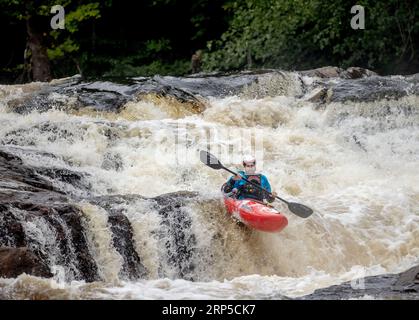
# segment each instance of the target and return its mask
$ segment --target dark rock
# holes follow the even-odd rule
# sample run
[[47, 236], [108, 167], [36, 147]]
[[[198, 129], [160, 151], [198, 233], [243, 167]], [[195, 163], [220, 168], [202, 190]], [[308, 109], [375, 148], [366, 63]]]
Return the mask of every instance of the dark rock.
[[38, 176], [34, 170], [24, 165], [20, 158], [7, 152], [3, 150], [0, 150], [0, 188], [3, 187], [10, 189], [21, 190], [28, 190], [35, 191], [41, 189], [38, 191], [45, 190], [53, 191], [61, 193], [59, 190], [55, 190], [52, 184], [46, 180]]
[[327, 67], [323, 67], [310, 70], [300, 71], [299, 73], [303, 75], [314, 77], [325, 78], [335, 78], [354, 79], [368, 77], [377, 75], [378, 74], [368, 69], [357, 67], [350, 67], [345, 70], [341, 68], [337, 67], [329, 66], [325, 66]]
[[[63, 195], [62, 191], [56, 189], [33, 169], [26, 166], [20, 158], [4, 150], [0, 150], [0, 246], [6, 246], [15, 248], [25, 246], [29, 248], [34, 256], [43, 263], [48, 264], [50, 257], [54, 257], [55, 263], [68, 266], [68, 276], [72, 279], [91, 281], [99, 279], [96, 265], [89, 251], [84, 228], [83, 216], [79, 209], [69, 203], [70, 199]], [[53, 247], [47, 246], [35, 237], [26, 233], [23, 225], [29, 223], [40, 223], [53, 230], [56, 242]]]
[[0, 247], [0, 277], [10, 278], [14, 278], [18, 276], [23, 273], [35, 276], [44, 277], [48, 278], [53, 276], [46, 262], [42, 260], [36, 255], [32, 252], [26, 247], [13, 248], [11, 247]]
[[121, 212], [113, 212], [109, 217], [108, 223], [110, 224], [111, 230], [113, 234], [113, 244], [114, 246], [124, 259], [123, 270], [125, 274], [125, 278], [133, 280], [141, 279], [146, 277], [147, 273], [134, 247], [133, 232], [132, 227], [127, 217]]
[[154, 103], [159, 103], [159, 99], [163, 98], [168, 100], [163, 100], [162, 103], [173, 102], [181, 103], [180, 104], [181, 107], [195, 114], [198, 114], [204, 111], [206, 108], [205, 104], [199, 99], [192, 94], [182, 89], [166, 85], [158, 85], [151, 90], [145, 91], [140, 90], [136, 95], [136, 99], [146, 101], [150, 101]]
[[[76, 208], [67, 204], [46, 204], [42, 205], [29, 202], [15, 202], [17, 203], [1, 204], [2, 209], [3, 219], [0, 219], [0, 229], [5, 230], [0, 233], [0, 245], [7, 245], [15, 247], [25, 245], [29, 247], [36, 257], [47, 264], [50, 258], [54, 256], [55, 264], [63, 265], [68, 267], [68, 276], [70, 279], [91, 281], [99, 280], [97, 267], [89, 251], [85, 231], [83, 227], [82, 213]], [[55, 239], [54, 247], [47, 246], [41, 241], [34, 237], [25, 233], [25, 231], [22, 227], [22, 223], [30, 223], [35, 224], [39, 219], [53, 231]], [[16, 210], [20, 211], [19, 218], [12, 214]], [[47, 234], [45, 237], [52, 236]]]
[[8, 205], [0, 204], [0, 246], [15, 247], [22, 247], [26, 245], [25, 237], [22, 225], [14, 215], [10, 211]]
[[377, 76], [378, 74], [370, 70], [358, 67], [351, 67], [347, 69], [346, 68], [347, 75], [348, 73], [349, 78], [354, 79], [368, 77], [373, 76]]
[[[10, 100], [7, 104], [9, 111], [10, 111], [22, 114], [26, 114], [33, 111], [44, 112], [53, 108], [58, 109], [68, 109], [70, 101], [64, 96], [59, 94], [63, 92], [68, 88], [72, 87], [81, 81], [81, 77], [77, 74], [76, 76], [53, 80], [48, 84], [39, 85], [34, 88], [33, 84], [29, 85], [30, 90], [25, 90], [25, 85], [23, 88], [24, 94], [17, 99]], [[70, 104], [77, 103], [77, 101], [76, 101]]]
[[251, 73], [245, 72], [233, 74], [203, 75], [192, 77], [172, 77], [168, 76], [164, 77], [157, 76], [153, 77], [153, 81], [155, 81], [154, 87], [157, 88], [157, 92], [162, 91], [163, 88], [170, 89], [170, 92], [176, 96], [180, 94], [180, 98], [184, 92], [185, 93], [207, 97], [211, 96], [216, 97], [224, 97], [230, 95], [239, 94], [244, 87], [257, 81], [259, 75], [267, 73], [265, 72], [255, 72], [257, 71]]
[[170, 264], [176, 267], [178, 276], [187, 280], [194, 280], [194, 276], [193, 272], [195, 268], [193, 257], [195, 253], [196, 241], [195, 235], [190, 232], [192, 222], [191, 218], [187, 212], [185, 207], [189, 201], [193, 201], [197, 195], [197, 193], [191, 192], [178, 192], [161, 195], [152, 199], [156, 202], [156, 207], [160, 214], [164, 217], [163, 222], [168, 228], [168, 233], [172, 239], [170, 240], [166, 240], [166, 247], [168, 251], [169, 261]]
[[299, 72], [300, 74], [312, 77], [326, 78], [330, 78], [339, 77], [345, 73], [345, 70], [337, 67], [328, 66], [315, 69], [302, 71]]
[[[118, 83], [107, 81], [88, 81], [82, 82], [79, 77], [62, 82], [58, 81], [40, 87], [36, 90], [17, 99], [8, 101], [8, 106], [11, 111], [24, 114], [36, 110], [40, 112], [48, 111], [53, 108], [63, 110], [71, 109], [80, 110], [87, 107], [95, 111], [110, 112], [120, 112], [128, 101], [149, 100], [151, 95], [179, 102], [183, 107], [188, 108], [197, 113], [204, 111], [206, 107], [205, 102], [199, 97], [222, 97], [240, 94], [244, 88], [256, 83], [268, 74], [281, 74], [280, 70], [266, 70], [256, 70], [231, 73], [204, 74], [182, 77], [163, 76], [145, 77], [140, 77], [129, 79], [124, 79], [123, 83]], [[336, 67], [329, 66], [310, 70], [300, 71], [299, 74], [326, 79], [338, 78], [345, 79], [355, 79], [376, 76], [376, 73], [369, 70], [357, 67], [351, 67], [346, 70]]]
[[99, 81], [95, 82], [86, 82], [74, 81], [57, 84], [56, 82], [48, 86], [44, 86], [41, 90], [14, 100], [8, 101], [8, 107], [10, 111], [22, 114], [26, 114], [35, 110], [39, 112], [44, 112], [54, 108], [60, 110], [73, 109], [77, 110], [86, 107], [90, 107], [98, 111], [115, 111], [120, 109], [130, 98], [130, 94], [126, 94], [133, 89], [128, 86]]
[[394, 290], [405, 291], [403, 290], [409, 289], [416, 288], [416, 292], [418, 292], [419, 294], [419, 265], [413, 267], [406, 271], [400, 274], [398, 278], [394, 284], [393, 287]]
[[329, 102], [342, 102], [350, 100], [352, 101], [369, 102], [385, 99], [398, 99], [407, 95], [410, 93], [409, 88], [412, 86], [404, 79], [394, 79], [374, 76], [374, 77], [365, 78], [353, 80], [344, 80], [332, 86]]
[[[67, 280], [100, 281], [97, 265], [90, 252], [85, 229], [87, 225], [83, 213], [71, 202], [80, 200], [71, 195], [66, 195], [44, 178], [46, 176], [53, 181], [61, 181], [80, 188], [85, 187], [82, 174], [65, 169], [38, 167], [32, 168], [28, 166], [17, 156], [4, 149], [0, 149], [0, 245], [14, 248], [28, 247], [35, 258], [47, 266], [52, 264], [64, 266]], [[135, 280], [146, 277], [147, 273], [136, 250], [132, 227], [123, 209], [118, 208], [117, 204], [125, 204], [129, 206], [132, 202], [140, 200], [147, 201], [162, 215], [165, 233], [161, 240], [165, 242], [169, 262], [176, 270], [176, 276], [192, 280], [195, 266], [193, 260], [196, 241], [194, 234], [190, 230], [192, 221], [186, 209], [187, 205], [196, 198], [197, 194], [189, 192], [178, 192], [147, 199], [139, 195], [107, 196], [91, 198], [84, 198], [84, 200], [103, 207], [108, 213], [108, 222], [112, 235], [113, 245], [124, 260], [120, 278]], [[35, 228], [38, 232], [28, 232], [27, 228]]]
[[[112, 233], [115, 247], [124, 259], [124, 271], [131, 278], [144, 277], [146, 272], [133, 246], [132, 229], [128, 220], [120, 209], [115, 209], [116, 205], [124, 204], [129, 205], [133, 202], [140, 200], [145, 201], [149, 201], [151, 206], [163, 217], [162, 222], [165, 227], [165, 233], [161, 235], [161, 241], [165, 241], [165, 245], [167, 252], [168, 262], [176, 271], [176, 276], [184, 279], [193, 280], [194, 276], [193, 272], [195, 268], [193, 260], [195, 252], [196, 240], [194, 235], [190, 230], [192, 221], [186, 209], [187, 206], [190, 202], [195, 201], [198, 194], [194, 192], [181, 191], [172, 193], [165, 194], [152, 198], [148, 198], [137, 195], [117, 195], [96, 197], [90, 199], [91, 202], [104, 208], [109, 214], [109, 222]], [[163, 274], [159, 275], [164, 277], [169, 275]]]
[[68, 109], [68, 101], [60, 99], [54, 99], [53, 95], [51, 97], [49, 92], [40, 92], [35, 95], [29, 98], [14, 100], [8, 102], [8, 106], [9, 110], [21, 114], [27, 114], [34, 111], [41, 112], [45, 112], [52, 109], [63, 110]]
[[[69, 109], [80, 110], [86, 107], [95, 111], [114, 112], [120, 112], [127, 102], [140, 100], [151, 101], [155, 103], [162, 99], [161, 103], [167, 103], [167, 99], [179, 103], [179, 106], [193, 113], [202, 113], [206, 108], [206, 104], [202, 97], [222, 97], [240, 94], [244, 89], [259, 81], [268, 74], [277, 75], [282, 73], [278, 70], [254, 70], [245, 72], [233, 73], [205, 74], [183, 77], [161, 76], [132, 78], [124, 83], [116, 83], [108, 81], [96, 81], [90, 82], [72, 81], [61, 84], [53, 84], [41, 87], [38, 91], [8, 102], [9, 109], [18, 113], [27, 113], [35, 110], [42, 112], [55, 108], [64, 110]], [[336, 67], [329, 66], [310, 70], [302, 71], [298, 74], [328, 79], [333, 78], [352, 79], [370, 77], [377, 74], [369, 70], [357, 67], [351, 67], [346, 70]]]
[[160, 195], [151, 199], [155, 200], [161, 206], [171, 205], [175, 202], [178, 202], [180, 206], [184, 204], [188, 201], [193, 200], [198, 196], [198, 192], [182, 191], [177, 191], [179, 192], [168, 193]]
[[65, 206], [60, 208], [59, 213], [67, 226], [70, 233], [71, 238], [63, 241], [67, 241], [63, 247], [68, 246], [66, 247], [74, 246], [74, 256], [76, 264], [78, 268], [78, 272], [80, 276], [80, 280], [84, 280], [89, 282], [99, 280], [98, 269], [96, 264], [90, 252], [89, 251], [84, 226], [82, 216], [82, 212], [78, 209], [71, 206]]
[[326, 99], [327, 93], [327, 89], [325, 88], [317, 88], [311, 92], [306, 99], [308, 101], [318, 103], [324, 103]]
[[117, 93], [111, 92], [103, 92], [105, 91], [97, 92], [90, 92], [87, 94], [83, 93], [78, 93], [77, 98], [80, 106], [76, 109], [80, 109], [87, 106], [87, 107], [91, 108], [96, 111], [116, 111], [121, 109], [125, 103], [129, 101], [129, 97], [123, 96]]
[[69, 184], [78, 189], [89, 190], [91, 189], [91, 184], [84, 178], [89, 174], [85, 173], [81, 174], [81, 173], [73, 171], [63, 168], [51, 168], [37, 167], [33, 169], [40, 175], [46, 176], [54, 180], [60, 181]]
[[[0, 188], [5, 188], [4, 197], [7, 193], [7, 190], [17, 190], [35, 192], [44, 193], [48, 191], [55, 191], [51, 193], [55, 198], [59, 194], [65, 194], [66, 192], [61, 190], [53, 185], [53, 183], [47, 178], [69, 184], [78, 189], [88, 191], [92, 188], [90, 184], [85, 178], [89, 174], [76, 172], [65, 168], [43, 167], [30, 167], [24, 164], [22, 160], [17, 156], [9, 152], [5, 149], [0, 149]], [[50, 156], [45, 154], [40, 153], [43, 156]], [[11, 148], [12, 151], [17, 148]]]
[[141, 262], [140, 258], [134, 247], [133, 229], [127, 217], [126, 217], [123, 209], [115, 208], [115, 204], [129, 204], [130, 201], [135, 201], [139, 199], [144, 199], [143, 197], [134, 195], [128, 196], [122, 196], [115, 195], [111, 196], [104, 196], [91, 199], [91, 202], [104, 208], [109, 213], [108, 221], [112, 234], [113, 245], [124, 260], [123, 263], [122, 277], [133, 280], [145, 278], [147, 274], [147, 271]]
[[376, 299], [401, 300], [407, 299], [405, 300], [419, 299], [419, 285], [415, 280], [419, 271], [419, 266], [416, 266], [408, 270], [399, 274], [387, 274], [367, 277], [360, 279], [356, 279], [352, 281], [316, 290], [312, 294], [304, 296], [298, 299], [309, 300], [326, 300], [349, 299], [355, 299], [364, 297], [366, 295]]
[[[73, 142], [74, 133], [64, 128], [61, 128], [59, 123], [44, 122], [44, 123], [34, 125], [7, 132], [1, 140], [2, 143], [8, 145], [22, 146], [35, 145], [36, 143], [37, 134], [48, 134], [48, 139], [51, 143], [59, 139], [66, 139], [70, 142]], [[20, 150], [20, 153], [26, 153], [26, 150]], [[35, 150], [34, 149], [33, 153], [43, 153]]]

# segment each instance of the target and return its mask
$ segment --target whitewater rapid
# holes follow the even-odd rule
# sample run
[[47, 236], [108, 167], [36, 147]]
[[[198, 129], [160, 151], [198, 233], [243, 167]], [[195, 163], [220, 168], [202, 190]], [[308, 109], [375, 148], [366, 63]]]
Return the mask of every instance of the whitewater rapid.
[[[316, 289], [376, 274], [402, 272], [419, 261], [419, 99], [416, 95], [365, 102], [359, 101], [332, 102], [321, 108], [305, 99], [300, 82], [291, 79], [279, 90], [258, 96], [253, 93], [268, 85], [248, 89], [239, 95], [205, 98], [205, 110], [196, 113], [167, 101], [128, 101], [121, 112], [98, 112], [88, 109], [74, 110], [68, 97], [60, 97], [70, 107], [18, 115], [6, 103], [24, 93], [22, 88], [3, 85], [0, 106], [0, 144], [21, 157], [27, 165], [65, 168], [82, 174], [90, 190], [52, 179], [51, 183], [78, 199], [85, 197], [132, 194], [153, 197], [166, 193], [181, 191], [198, 192], [200, 201], [185, 206], [191, 224], [187, 232], [195, 241], [194, 269], [180, 280], [160, 239], [170, 239], [160, 217], [145, 199], [113, 206], [122, 207], [133, 229], [134, 246], [147, 272], [146, 279], [130, 280], [121, 276], [122, 258], [112, 245], [107, 210], [80, 200], [74, 202], [84, 214], [89, 231], [89, 242], [102, 279], [91, 283], [72, 279], [69, 266], [54, 266], [57, 271], [52, 279], [22, 275], [15, 279], [0, 279], [0, 289], [8, 298], [123, 299], [279, 299], [283, 296], [296, 297], [311, 293]], [[219, 188], [229, 176], [228, 172], [211, 170], [200, 163], [198, 151], [209, 149], [227, 166], [239, 170], [242, 153], [254, 152], [258, 160], [258, 169], [268, 177], [273, 190], [285, 199], [309, 205], [316, 212], [307, 220], [294, 215], [281, 203], [275, 204], [289, 219], [289, 226], [279, 234], [260, 233], [239, 226], [226, 215], [220, 200]], [[25, 226], [33, 237], [43, 238], [45, 248], [51, 247], [48, 231], [40, 232], [41, 224], [32, 223]], [[268, 82], [274, 88], [278, 88], [278, 83]]]

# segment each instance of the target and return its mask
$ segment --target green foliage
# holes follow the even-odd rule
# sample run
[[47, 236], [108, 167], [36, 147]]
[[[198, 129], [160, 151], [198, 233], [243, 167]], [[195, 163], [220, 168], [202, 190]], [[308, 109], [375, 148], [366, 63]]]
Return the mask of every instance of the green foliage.
[[[80, 43], [76, 40], [81, 37], [77, 35], [84, 21], [92, 19], [98, 19], [102, 16], [100, 14], [99, 3], [95, 2], [77, 6], [74, 10], [67, 10], [65, 14], [65, 29], [63, 30], [59, 29], [50, 31], [50, 35], [53, 40], [50, 47], [48, 50], [48, 56], [50, 60], [63, 59], [68, 55], [73, 55], [78, 52], [80, 48]], [[71, 8], [70, 1], [63, 1], [61, 2]], [[41, 6], [41, 12], [46, 12], [45, 6]], [[52, 7], [46, 6], [48, 8]]]
[[95, 2], [94, 3], [90, 3], [78, 6], [74, 11], [71, 11], [65, 15], [65, 29], [70, 33], [74, 33], [78, 31], [80, 26], [81, 22], [92, 18], [96, 19], [100, 18], [99, 3]]
[[[43, 4], [38, 7], [34, 7], [32, 14], [35, 14], [43, 16], [50, 16], [51, 14], [51, 8], [55, 5], [60, 5], [66, 8], [74, 2], [75, 1], [69, 0], [47, 0], [42, 2]], [[32, 1], [33, 5], [35, 5], [36, 1]]]
[[166, 39], [162, 38], [164, 39], [151, 40], [147, 40], [145, 44], [147, 53], [149, 53], [146, 55], [151, 55], [171, 50], [170, 41], [171, 40]]
[[[139, 2], [84, 0], [0, 0], [0, 21], [14, 32], [7, 33], [6, 41], [15, 43], [3, 47], [0, 71], [4, 74], [18, 74], [22, 67], [26, 39], [25, 20], [36, 16], [55, 76], [67, 76], [81, 71], [87, 76], [132, 76], [162, 74], [185, 74], [191, 71], [190, 60], [193, 53], [199, 49], [204, 50], [203, 61], [204, 71], [227, 71], [248, 68], [260, 68], [307, 69], [326, 65], [366, 67], [384, 73], [411, 73], [419, 71], [419, 1], [411, 0], [359, 0], [355, 1], [337, 0], [143, 0]], [[365, 30], [353, 30], [349, 24], [354, 15], [349, 11], [354, 4], [365, 6]], [[53, 5], [62, 5], [65, 9], [65, 29], [51, 30], [49, 20], [54, 15], [50, 11]]]
[[[346, 1], [326, 0], [247, 0], [228, 2], [225, 6], [226, 11], [234, 11], [234, 16], [228, 29], [219, 40], [208, 43], [208, 52], [204, 58], [204, 67], [208, 70], [226, 70], [250, 67], [308, 68], [329, 64], [343, 66], [358, 65], [375, 69], [384, 69], [395, 62], [418, 59], [415, 49], [419, 43], [419, 2], [391, 0], [386, 1], [364, 0], [354, 3]], [[364, 5], [367, 25], [365, 30], [352, 30], [349, 24], [353, 16], [349, 11], [354, 4]]]
[[53, 60], [65, 58], [67, 54], [76, 52], [78, 51], [80, 47], [74, 41], [69, 38], [66, 38], [64, 42], [56, 46], [54, 44], [53, 47], [47, 49], [48, 56], [50, 60]]
[[111, 66], [109, 70], [103, 74], [104, 76], [119, 77], [150, 76], [158, 74], [163, 75], [184, 75], [190, 72], [190, 62], [187, 60], [177, 60], [172, 63], [167, 62], [159, 60], [155, 60], [148, 64], [138, 65], [132, 63], [132, 58], [129, 57], [124, 59], [108, 60]]
[[[42, 28], [38, 31], [47, 36], [44, 39], [49, 59], [54, 62], [54, 69], [62, 68], [66, 70], [76, 70], [74, 63], [81, 47], [81, 42], [84, 36], [81, 31], [85, 23], [90, 20], [100, 18], [100, 4], [96, 1], [85, 1], [81, 4], [79, 0], [45, 0], [41, 1], [31, 0], [26, 1], [10, 0], [0, 0], [0, 4], [3, 9], [2, 15], [7, 17], [12, 21], [17, 22], [30, 19], [37, 18], [38, 26]], [[55, 30], [51, 29], [47, 18], [54, 16], [50, 9], [55, 5], [62, 5], [65, 10], [65, 29], [59, 29]], [[73, 68], [68, 68], [69, 62], [73, 65]], [[22, 38], [26, 39], [26, 34], [22, 34]], [[62, 73], [59, 70], [56, 74]], [[112, 4], [109, 0], [107, 4]]]

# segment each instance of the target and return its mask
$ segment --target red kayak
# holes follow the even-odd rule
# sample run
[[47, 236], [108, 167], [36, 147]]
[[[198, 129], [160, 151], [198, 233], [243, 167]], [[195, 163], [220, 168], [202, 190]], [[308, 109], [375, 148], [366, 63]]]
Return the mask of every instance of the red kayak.
[[240, 200], [226, 196], [224, 196], [224, 202], [228, 213], [232, 215], [246, 225], [257, 230], [268, 232], [280, 232], [287, 226], [288, 222], [287, 218], [281, 213], [275, 209], [264, 204], [256, 200], [250, 199]]

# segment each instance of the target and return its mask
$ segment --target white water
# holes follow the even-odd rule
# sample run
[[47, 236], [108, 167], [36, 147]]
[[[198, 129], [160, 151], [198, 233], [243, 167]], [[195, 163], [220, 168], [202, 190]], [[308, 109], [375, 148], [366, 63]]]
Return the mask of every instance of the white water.
[[[280, 298], [280, 295], [299, 296], [310, 293], [319, 288], [370, 275], [401, 272], [419, 261], [419, 124], [418, 97], [410, 96], [394, 101], [331, 103], [323, 110], [315, 110], [314, 105], [293, 96], [278, 96], [255, 99], [243, 97], [212, 98], [207, 101], [207, 109], [200, 115], [178, 109], [175, 116], [162, 104], [155, 106], [150, 102], [130, 102], [123, 113], [104, 115], [92, 112], [53, 111], [23, 115], [6, 112], [5, 104], [10, 97], [22, 93], [3, 88], [0, 122], [0, 137], [2, 144], [22, 146], [22, 150], [44, 151], [57, 155], [57, 159], [17, 150], [27, 164], [34, 166], [54, 166], [90, 174], [86, 178], [91, 184], [95, 195], [124, 194], [138, 194], [149, 197], [182, 190], [198, 191], [203, 201], [187, 208], [192, 221], [191, 231], [196, 237], [197, 248], [195, 282], [177, 279], [157, 235], [167, 239], [158, 216], [148, 209], [148, 201], [138, 201], [125, 209], [134, 231], [135, 247], [150, 277], [133, 283], [117, 277], [121, 267], [120, 257], [111, 246], [105, 213], [98, 209], [80, 204], [91, 226], [91, 242], [95, 247], [95, 258], [106, 281], [89, 284], [82, 282], [64, 283], [58, 279], [49, 280], [23, 275], [15, 279], [1, 280], [0, 288], [12, 298], [35, 298], [196, 299], [249, 299]], [[309, 205], [316, 211], [309, 219], [298, 218], [278, 203], [289, 219], [289, 226], [279, 234], [266, 234], [240, 228], [226, 216], [219, 201], [219, 187], [228, 177], [227, 173], [206, 168], [199, 162], [197, 150], [209, 147], [228, 166], [238, 169], [242, 152], [256, 151], [259, 167], [268, 177], [274, 190], [284, 198]], [[105, 169], [103, 163], [116, 156], [122, 160], [122, 170]], [[84, 191], [61, 182], [60, 187], [75, 195], [86, 195]], [[409, 115], [402, 112], [409, 105], [415, 110]], [[116, 138], [108, 139], [109, 132]], [[290, 92], [300, 92], [298, 87]], [[390, 112], [383, 111], [388, 105]]]

